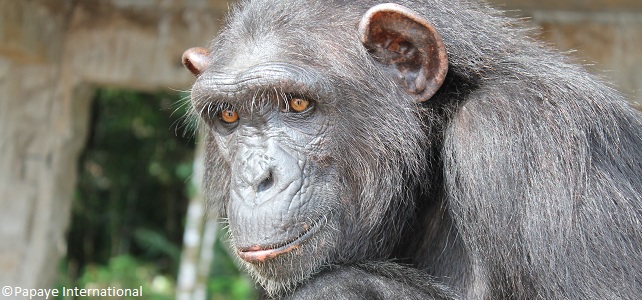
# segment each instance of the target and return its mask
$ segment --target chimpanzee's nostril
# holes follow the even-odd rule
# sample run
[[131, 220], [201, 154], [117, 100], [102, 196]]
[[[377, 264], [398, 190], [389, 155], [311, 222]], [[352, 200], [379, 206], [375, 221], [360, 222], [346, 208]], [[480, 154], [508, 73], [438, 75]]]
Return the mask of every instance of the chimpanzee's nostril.
[[272, 173], [269, 173], [267, 177], [258, 185], [257, 189], [257, 193], [260, 193], [265, 191], [271, 188], [274, 182], [274, 179]]

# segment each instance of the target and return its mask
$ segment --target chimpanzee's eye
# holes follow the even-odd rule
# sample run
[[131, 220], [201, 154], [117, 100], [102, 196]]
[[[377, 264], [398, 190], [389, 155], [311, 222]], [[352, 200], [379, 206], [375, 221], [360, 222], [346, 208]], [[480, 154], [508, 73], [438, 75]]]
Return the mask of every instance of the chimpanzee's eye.
[[298, 112], [302, 112], [306, 110], [310, 105], [310, 101], [302, 98], [294, 97], [293, 98], [289, 100], [289, 107], [291, 111]]
[[240, 119], [236, 110], [231, 108], [226, 108], [228, 109], [223, 109], [219, 114], [219, 119], [224, 123], [228, 124], [232, 124], [238, 121]]
[[314, 106], [314, 102], [303, 97], [294, 95], [288, 95], [284, 104], [286, 106], [281, 108], [283, 112], [302, 113], [310, 110]]

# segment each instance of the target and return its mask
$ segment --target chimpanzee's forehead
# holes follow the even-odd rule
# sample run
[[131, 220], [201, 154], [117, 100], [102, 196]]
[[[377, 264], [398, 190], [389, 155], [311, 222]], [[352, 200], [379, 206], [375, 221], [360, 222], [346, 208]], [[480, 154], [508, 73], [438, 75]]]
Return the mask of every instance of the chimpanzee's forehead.
[[279, 47], [278, 37], [271, 34], [255, 38], [244, 40], [238, 40], [237, 43], [227, 43], [225, 48], [217, 49], [219, 53], [224, 54], [225, 58], [219, 61], [214, 61], [213, 64], [217, 72], [222, 72], [229, 73], [247, 69], [260, 64], [268, 62], [283, 61], [288, 61], [288, 54]]
[[[360, 16], [377, 1], [333, 0], [282, 0], [278, 1], [272, 0], [250, 0], [240, 2], [234, 7], [228, 18], [228, 25], [234, 26], [240, 23], [243, 27], [250, 28], [258, 28], [266, 25], [270, 27], [285, 25], [290, 24], [306, 27], [306, 25], [328, 25], [334, 22], [342, 20], [351, 20], [350, 14], [355, 18]], [[330, 7], [334, 9], [327, 9]]]
[[[199, 77], [193, 88], [192, 92], [204, 99], [222, 99], [226, 101], [233, 99], [246, 98], [269, 90], [310, 96], [318, 100], [320, 92], [329, 96], [335, 93], [330, 82], [335, 81], [331, 77], [343, 76], [345, 69], [341, 63], [352, 62], [363, 58], [355, 58], [359, 53], [354, 50], [362, 47], [358, 38], [357, 25], [365, 8], [354, 8], [342, 10], [329, 15], [327, 11], [313, 9], [320, 1], [268, 1], [257, 0], [243, 2], [241, 6], [234, 9], [225, 28], [211, 45], [211, 61], [207, 69]], [[292, 10], [292, 6], [308, 6], [309, 9]], [[347, 51], [339, 49], [351, 49]]]
[[236, 53], [233, 58], [216, 66], [209, 68], [199, 76], [192, 89], [192, 95], [200, 101], [226, 102], [239, 105], [250, 100], [255, 99], [257, 95], [274, 92], [283, 94], [292, 94], [319, 100], [334, 98], [334, 90], [327, 75], [317, 69], [296, 62], [277, 59], [268, 53], [259, 50], [253, 56], [251, 52], [243, 53]]
[[[349, 31], [356, 31], [358, 22], [370, 5], [356, 4], [360, 1], [300, 0], [285, 1], [263, 0], [254, 0], [252, 1], [243, 1], [238, 7], [234, 8], [228, 17], [228, 22], [226, 26], [226, 30], [230, 40], [239, 41], [250, 39], [259, 39], [266, 36], [277, 38], [287, 44], [301, 44], [308, 45], [312, 42], [338, 38]], [[327, 7], [334, 7], [329, 11]]]
[[192, 89], [192, 94], [202, 98], [228, 99], [247, 98], [265, 91], [272, 91], [312, 96], [322, 94], [328, 95], [332, 90], [328, 78], [321, 73], [311, 68], [306, 68], [299, 65], [286, 62], [268, 61], [236, 69], [227, 68], [222, 71], [215, 69], [209, 69], [198, 78]]
[[324, 41], [297, 32], [296, 28], [288, 24], [272, 24], [262, 24], [262, 26], [253, 26], [254, 22], [233, 22], [217, 37], [211, 50], [212, 56], [212, 61], [209, 69], [217, 72], [228, 73], [235, 73], [262, 64], [272, 62], [286, 62], [309, 66], [318, 64], [314, 62], [323, 59], [322, 54], [324, 47]]
[[[211, 51], [211, 61], [208, 67], [199, 77], [193, 88], [193, 93], [213, 96], [217, 98], [236, 98], [248, 94], [255, 94], [264, 90], [278, 89], [297, 94], [315, 93], [316, 87], [323, 86], [322, 90], [328, 91], [327, 85], [321, 82], [327, 82], [327, 69], [330, 62], [327, 44], [327, 40], [315, 36], [333, 29], [326, 27], [310, 30], [312, 16], [291, 15], [291, 12], [279, 9], [283, 5], [277, 1], [254, 1], [260, 5], [255, 6], [247, 4], [233, 12], [230, 21], [213, 43]], [[348, 34], [345, 30], [357, 31], [354, 25], [348, 29], [344, 28], [342, 34]], [[261, 12], [257, 10], [271, 8], [270, 13]], [[338, 23], [332, 26], [342, 27]]]

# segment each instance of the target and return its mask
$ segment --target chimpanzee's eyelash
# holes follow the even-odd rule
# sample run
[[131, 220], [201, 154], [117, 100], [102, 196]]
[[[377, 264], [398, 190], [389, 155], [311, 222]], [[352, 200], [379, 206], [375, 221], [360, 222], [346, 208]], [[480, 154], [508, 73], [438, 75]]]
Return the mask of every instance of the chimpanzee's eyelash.
[[209, 122], [211, 120], [216, 120], [221, 112], [225, 110], [236, 110], [236, 107], [231, 104], [227, 102], [215, 102], [211, 101], [201, 107], [199, 114], [201, 117]]

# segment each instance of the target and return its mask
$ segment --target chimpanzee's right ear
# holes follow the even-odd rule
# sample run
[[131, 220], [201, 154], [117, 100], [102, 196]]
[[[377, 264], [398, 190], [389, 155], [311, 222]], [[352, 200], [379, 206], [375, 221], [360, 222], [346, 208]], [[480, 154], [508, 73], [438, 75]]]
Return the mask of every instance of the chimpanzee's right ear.
[[209, 63], [209, 54], [206, 48], [196, 47], [195, 48], [191, 48], [187, 50], [183, 53], [182, 60], [183, 65], [195, 76], [199, 76], [207, 67]]
[[362, 43], [382, 66], [385, 72], [402, 86], [409, 95], [413, 96], [416, 102], [423, 102], [432, 97], [444, 82], [448, 69], [448, 58], [442, 38], [436, 30], [429, 22], [419, 15], [406, 7], [391, 3], [387, 3], [374, 6], [365, 13], [359, 25], [359, 31]]

